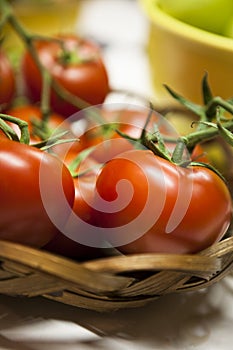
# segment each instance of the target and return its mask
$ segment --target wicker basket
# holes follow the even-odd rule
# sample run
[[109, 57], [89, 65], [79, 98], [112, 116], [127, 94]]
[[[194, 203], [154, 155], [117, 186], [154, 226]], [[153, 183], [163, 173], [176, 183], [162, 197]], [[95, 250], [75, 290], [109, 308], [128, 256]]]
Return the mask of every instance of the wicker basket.
[[[219, 242], [196, 254], [188, 255], [162, 254], [142, 254], [125, 256], [121, 255], [109, 256], [83, 262], [79, 262], [41, 250], [10, 242], [0, 240], [0, 294], [19, 297], [31, 297], [40, 296], [66, 304], [86, 309], [103, 312], [127, 308], [140, 307], [166, 294], [173, 293], [180, 293], [202, 289], [216, 283], [233, 271], [233, 222], [224, 238]], [[229, 155], [229, 172], [227, 179], [232, 198], [233, 198], [233, 177], [232, 154]]]
[[177, 292], [191, 291], [204, 288], [219, 281], [230, 272], [233, 265], [233, 237], [229, 236], [220, 242], [197, 254], [191, 255], [147, 254], [124, 256], [113, 256], [79, 263], [44, 251], [5, 241], [0, 241], [0, 259], [1, 263], [0, 276], [0, 292], [5, 295], [27, 297], [42, 296], [63, 303], [87, 309], [99, 311], [108, 311], [131, 307], [139, 307], [165, 294]]
[[[79, 262], [41, 250], [10, 242], [0, 240], [0, 294], [18, 297], [30, 297], [41, 296], [62, 303], [86, 309], [103, 312], [127, 308], [133, 308], [142, 306], [166, 294], [173, 293], [182, 293], [188, 291], [194, 291], [205, 288], [219, 281], [233, 271], [233, 222], [227, 233], [221, 241], [196, 254], [185, 255], [165, 254], [114, 255], [83, 262]], [[232, 153], [229, 157], [230, 170], [227, 179], [230, 191], [233, 199], [233, 178]]]

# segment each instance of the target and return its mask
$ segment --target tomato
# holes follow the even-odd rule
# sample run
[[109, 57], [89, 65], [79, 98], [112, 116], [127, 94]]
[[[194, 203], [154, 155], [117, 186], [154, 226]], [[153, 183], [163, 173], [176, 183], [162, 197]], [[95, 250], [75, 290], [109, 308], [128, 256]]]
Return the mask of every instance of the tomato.
[[158, 4], [164, 11], [178, 19], [189, 24], [208, 31], [219, 34], [223, 34], [225, 27], [227, 23], [230, 19], [232, 15], [233, 11], [233, 4], [232, 0], [188, 0], [190, 1], [184, 0], [157, 0]]
[[[99, 171], [100, 165], [95, 160], [90, 157], [87, 157], [77, 166], [75, 172], [80, 175], [73, 177], [74, 184], [75, 188], [75, 198], [73, 207], [73, 211], [83, 220], [86, 222], [92, 222], [92, 218], [90, 214], [92, 207], [87, 203], [91, 203], [94, 191], [96, 180], [97, 175]], [[76, 157], [76, 153], [71, 151], [67, 155], [64, 161], [68, 167]]]
[[[94, 219], [92, 212], [92, 207], [91, 203], [93, 202], [96, 179], [99, 169], [98, 164], [95, 160], [88, 157], [76, 169], [77, 172], [82, 172], [82, 176], [74, 177], [75, 195], [74, 203], [72, 208], [75, 215], [76, 215], [84, 222], [90, 224], [94, 224]], [[54, 238], [43, 248], [51, 252], [79, 260], [95, 258], [100, 256], [103, 254], [99, 249], [80, 243], [78, 237], [80, 234], [85, 235], [86, 232], [78, 225], [76, 225], [74, 239], [67, 236], [62, 232], [58, 232]], [[74, 160], [77, 155], [73, 152], [69, 152], [66, 157], [65, 162], [68, 166]]]
[[0, 140], [5, 139], [5, 140], [9, 138], [8, 137], [1, 129], [0, 132]]
[[214, 172], [207, 168], [199, 166], [180, 167], [160, 157], [156, 156], [149, 150], [134, 150], [122, 153], [104, 165], [97, 179], [96, 185], [95, 206], [99, 210], [95, 212], [97, 225], [104, 229], [106, 240], [119, 247], [120, 251], [127, 254], [134, 253], [156, 252], [161, 253], [195, 253], [209, 246], [222, 238], [230, 225], [232, 212], [231, 198], [228, 188], [221, 178]]
[[[69, 92], [90, 104], [94, 105], [102, 103], [109, 91], [108, 75], [101, 55], [100, 48], [92, 42], [74, 35], [67, 35], [63, 34], [58, 37], [62, 42], [62, 45], [55, 40], [45, 41], [36, 41], [35, 46], [39, 59], [42, 64], [50, 73], [54, 80]], [[32, 101], [40, 101], [42, 83], [41, 76], [36, 64], [32, 58], [28, 51], [24, 55], [22, 62], [22, 73], [26, 88], [26, 93]], [[51, 105], [54, 111], [67, 117], [78, 111], [79, 109], [66, 101], [59, 96], [52, 89], [51, 100]]]
[[[120, 131], [133, 139], [139, 139], [146, 122], [148, 115], [148, 110], [129, 110], [125, 109], [112, 111], [103, 109], [102, 112], [107, 124], [88, 130], [84, 135], [84, 142], [81, 136], [79, 145], [86, 145], [86, 148], [96, 145], [96, 149], [90, 155], [99, 162], [104, 163], [123, 152], [134, 149], [139, 147], [136, 141], [130, 141], [119, 134], [116, 130]], [[150, 121], [146, 127], [147, 133], [152, 134], [154, 133], [154, 125], [156, 124], [161, 135], [164, 139], [165, 145], [171, 156], [176, 144], [166, 141], [166, 136], [176, 138], [178, 135], [172, 124], [154, 111]], [[190, 159], [205, 163], [209, 163], [208, 158], [200, 144], [195, 146], [192, 154], [187, 154]], [[104, 127], [107, 131], [105, 135]], [[111, 121], [109, 125], [107, 121]]]
[[16, 88], [16, 81], [14, 71], [9, 60], [7, 56], [4, 52], [0, 50], [0, 105], [3, 105], [1, 109], [4, 110], [8, 104], [9, 105], [11, 103], [15, 94]]
[[[75, 141], [64, 143], [51, 147], [50, 151], [51, 150], [62, 157], [65, 155], [68, 150], [79, 150], [78, 139], [73, 135], [70, 124], [62, 115], [52, 112], [49, 117], [44, 130], [43, 127], [39, 127], [40, 134], [34, 132], [33, 120], [40, 124], [42, 121], [42, 113], [40, 108], [36, 105], [26, 104], [28, 105], [19, 105], [11, 108], [6, 111], [6, 114], [10, 115], [17, 118], [21, 119], [27, 122], [30, 134], [30, 144], [33, 145], [43, 140], [47, 140], [56, 134], [66, 132], [65, 136], [61, 136], [61, 139], [67, 139]], [[20, 136], [20, 130], [16, 123], [9, 123], [16, 133]]]
[[[95, 148], [91, 154], [91, 157], [95, 159], [100, 163], [104, 163], [118, 154], [122, 152], [133, 148], [133, 145], [126, 139], [121, 136], [117, 133], [117, 129], [127, 134], [132, 137], [139, 137], [146, 120], [147, 113], [141, 113], [137, 111], [117, 110], [108, 110], [102, 109], [98, 111], [103, 123], [90, 123], [87, 128], [83, 134], [79, 136], [79, 146], [81, 150], [95, 146]], [[137, 117], [140, 121], [140, 127], [136, 125], [136, 121]]]
[[193, 161], [200, 162], [208, 164], [210, 164], [210, 160], [208, 156], [207, 152], [205, 152], [204, 148], [199, 144], [197, 144], [194, 149], [191, 155], [191, 158]]
[[[38, 123], [42, 122], [42, 115], [41, 111], [39, 107], [35, 105], [25, 104], [27, 105], [21, 105], [15, 106], [7, 110], [6, 113], [7, 114], [14, 117], [18, 118], [27, 122], [28, 124], [30, 135], [30, 143], [33, 144], [41, 141], [43, 137], [40, 137], [34, 133], [33, 120], [37, 121]], [[47, 124], [48, 129], [45, 130], [46, 137], [44, 138], [49, 138], [56, 128], [57, 128], [62, 124], [64, 123], [64, 117], [54, 113], [49, 117], [48, 126]], [[19, 136], [20, 136], [20, 132], [19, 128], [17, 124], [11, 123], [10, 124], [18, 135]], [[68, 123], [66, 123], [67, 128], [68, 127]]]
[[57, 231], [57, 227], [62, 227], [66, 222], [69, 216], [74, 199], [74, 186], [72, 177], [66, 166], [56, 157], [33, 147], [15, 141], [5, 140], [1, 140], [0, 145], [0, 162], [1, 166], [0, 179], [1, 184], [0, 189], [0, 196], [1, 200], [0, 209], [0, 239], [12, 241], [36, 247], [41, 247], [49, 242], [55, 235]]
[[[91, 157], [100, 163], [104, 163], [110, 159], [123, 152], [132, 149], [136, 146], [136, 142], [130, 141], [119, 134], [117, 130], [134, 139], [139, 139], [146, 123], [149, 112], [150, 112], [148, 108], [129, 109], [125, 108], [109, 108], [104, 107], [94, 110], [90, 108], [85, 111], [80, 112], [81, 116], [77, 121], [77, 127], [75, 121], [73, 121], [73, 133], [76, 134], [76, 127], [77, 129], [77, 137], [79, 137], [79, 149], [80, 151], [87, 148], [94, 147], [96, 148], [91, 152]], [[169, 122], [168, 122], [161, 116], [157, 112], [152, 112], [151, 119], [146, 128], [147, 132], [154, 133], [154, 124], [158, 125], [161, 133], [172, 135], [174, 131]], [[83, 121], [86, 122], [86, 129], [80, 134], [79, 123]], [[95, 120], [91, 120], [89, 115], [92, 113], [99, 113]], [[98, 121], [98, 115], [99, 117], [100, 121]]]

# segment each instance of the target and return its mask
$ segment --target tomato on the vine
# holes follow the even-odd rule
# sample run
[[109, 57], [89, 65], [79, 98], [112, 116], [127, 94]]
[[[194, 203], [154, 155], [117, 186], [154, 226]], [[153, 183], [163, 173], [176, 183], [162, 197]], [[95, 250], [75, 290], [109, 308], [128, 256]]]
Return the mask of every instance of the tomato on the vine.
[[[180, 167], [169, 161], [154, 155], [150, 150], [133, 150], [121, 154], [104, 165], [97, 179], [96, 187], [98, 195], [95, 204], [101, 209], [95, 214], [99, 226], [105, 229], [106, 237], [124, 253], [128, 254], [133, 253], [157, 252], [164, 253], [195, 253], [209, 246], [222, 238], [230, 225], [232, 214], [232, 203], [229, 191], [225, 183], [214, 171], [202, 166], [196, 166]], [[111, 236], [111, 228], [115, 229], [115, 233]]]
[[[72, 177], [65, 164], [55, 157], [32, 146], [9, 140], [1, 140], [0, 149], [0, 162], [1, 166], [0, 179], [1, 184], [0, 189], [0, 196], [1, 200], [0, 209], [0, 239], [26, 244], [31, 246], [40, 247], [46, 244], [54, 237], [57, 232], [57, 226], [61, 226], [65, 224], [70, 214], [74, 199], [74, 186]], [[51, 209], [53, 217], [50, 213]]]
[[5, 110], [5, 109], [12, 101], [16, 91], [16, 82], [14, 70], [10, 62], [10, 61], [4, 51], [0, 50], [0, 105], [2, 105], [1, 110]]
[[[83, 133], [80, 136], [79, 128], [77, 127], [79, 142], [78, 146], [80, 151], [91, 147], [95, 147], [91, 153], [91, 157], [98, 161], [100, 163], [104, 163], [110, 159], [123, 152], [135, 148], [139, 139], [146, 124], [146, 130], [151, 133], [154, 131], [154, 124], [160, 124], [159, 127], [161, 133], [170, 134], [172, 128], [170, 124], [157, 113], [154, 110], [147, 126], [146, 123], [148, 115], [151, 111], [147, 108], [108, 108], [104, 106], [102, 108], [93, 110], [94, 109], [87, 110], [80, 112], [81, 116], [77, 123], [85, 119], [87, 126]], [[73, 132], [76, 133], [75, 121], [74, 124]]]
[[[30, 104], [26, 104], [22, 105], [15, 106], [7, 110], [6, 114], [20, 119], [28, 123], [28, 128], [30, 135], [30, 145], [33, 145], [44, 140], [46, 141], [49, 140], [56, 135], [62, 135], [58, 139], [67, 140], [67, 143], [63, 143], [56, 145], [50, 147], [53, 153], [58, 154], [62, 159], [67, 150], [76, 150], [78, 153], [79, 147], [79, 143], [77, 139], [72, 132], [70, 122], [61, 115], [54, 112], [49, 114], [47, 121], [43, 125], [43, 117], [42, 112], [39, 106]], [[20, 136], [20, 130], [17, 124], [12, 122], [8, 122], [15, 132]]]
[[[46, 123], [46, 128], [44, 131], [42, 124], [38, 126], [38, 123], [42, 123], [42, 114], [41, 109], [36, 105], [27, 104], [21, 105], [11, 107], [10, 109], [6, 110], [6, 114], [18, 118], [27, 122], [30, 135], [30, 143], [33, 144], [38, 142], [42, 140], [44, 134], [48, 139], [52, 135], [55, 130], [61, 125], [65, 126], [70, 129], [70, 125], [64, 122], [64, 117], [58, 114], [54, 113], [51, 114], [48, 119], [48, 123]], [[20, 135], [20, 131], [17, 125], [12, 122], [9, 123], [18, 135]], [[34, 121], [37, 122], [38, 127], [38, 131], [42, 133], [40, 137], [34, 130]]]
[[[73, 34], [64, 34], [50, 40], [38, 41], [35, 42], [36, 52], [41, 63], [48, 71], [53, 79], [70, 93], [89, 104], [94, 105], [102, 103], [109, 92], [108, 74], [102, 57], [100, 47], [91, 41], [77, 36]], [[22, 73], [26, 88], [26, 93], [32, 101], [39, 101], [41, 96], [42, 81], [40, 72], [30, 53], [27, 50], [22, 61]], [[51, 105], [54, 111], [67, 117], [78, 111], [79, 108], [66, 101], [52, 89], [51, 92]]]
[[[99, 164], [94, 159], [87, 157], [75, 169], [78, 175], [73, 178], [74, 181], [75, 193], [74, 203], [72, 209], [74, 213], [82, 221], [92, 225], [94, 224], [94, 220], [92, 204], [94, 199], [94, 192], [97, 175], [99, 171]], [[99, 249], [79, 243], [78, 236], [80, 234], [84, 235], [87, 233], [76, 224], [75, 229], [76, 233], [73, 239], [67, 236], [62, 232], [58, 232], [56, 236], [43, 248], [48, 251], [79, 260], [95, 258], [102, 255]], [[64, 160], [65, 164], [69, 167], [77, 156], [77, 153], [70, 151]], [[86, 230], [88, 230], [88, 226], [86, 226]]]

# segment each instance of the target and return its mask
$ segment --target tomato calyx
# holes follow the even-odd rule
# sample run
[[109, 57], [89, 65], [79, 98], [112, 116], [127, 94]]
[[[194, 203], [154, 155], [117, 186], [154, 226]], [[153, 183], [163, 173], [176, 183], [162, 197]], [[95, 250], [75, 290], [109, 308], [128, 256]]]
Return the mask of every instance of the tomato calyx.
[[69, 50], [65, 48], [62, 48], [60, 53], [57, 56], [57, 62], [61, 63], [64, 66], [76, 65], [94, 61], [96, 59], [94, 55], [89, 56], [85, 56], [77, 52], [77, 50]]

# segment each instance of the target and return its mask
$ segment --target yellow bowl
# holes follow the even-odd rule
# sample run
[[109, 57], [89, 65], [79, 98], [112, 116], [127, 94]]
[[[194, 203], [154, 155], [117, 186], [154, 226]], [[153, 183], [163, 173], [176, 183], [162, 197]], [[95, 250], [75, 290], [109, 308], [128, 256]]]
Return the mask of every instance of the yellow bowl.
[[229, 98], [233, 96], [233, 39], [225, 37], [205, 31], [184, 23], [172, 17], [161, 10], [158, 6], [156, 0], [140, 0], [140, 4], [150, 22], [148, 44], [148, 51], [152, 82], [155, 92], [155, 98], [162, 104], [168, 104], [173, 100], [165, 89], [163, 84], [167, 84], [176, 91], [195, 102], [202, 103], [200, 83], [206, 71], [208, 72], [209, 80], [213, 93], [224, 98]]

